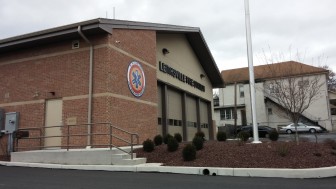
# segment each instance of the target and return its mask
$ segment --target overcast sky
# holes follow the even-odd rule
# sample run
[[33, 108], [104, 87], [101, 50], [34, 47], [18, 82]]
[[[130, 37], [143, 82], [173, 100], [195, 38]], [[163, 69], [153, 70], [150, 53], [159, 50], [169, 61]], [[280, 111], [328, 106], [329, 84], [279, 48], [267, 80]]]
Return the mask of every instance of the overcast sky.
[[[127, 20], [200, 27], [205, 39], [220, 70], [229, 69], [248, 66], [246, 47], [244, 0], [124, 0], [0, 0], [0, 39], [32, 32], [100, 17], [105, 18], [113, 18], [113, 7], [115, 7], [115, 19]], [[272, 52], [276, 57], [280, 54], [281, 58], [275, 58], [274, 61], [298, 60], [304, 63], [316, 66], [327, 64], [336, 72], [336, 0], [250, 0], [250, 8], [252, 39], [254, 58], [254, 65], [264, 64], [263, 51], [267, 53]], [[297, 50], [302, 58], [296, 58]]]

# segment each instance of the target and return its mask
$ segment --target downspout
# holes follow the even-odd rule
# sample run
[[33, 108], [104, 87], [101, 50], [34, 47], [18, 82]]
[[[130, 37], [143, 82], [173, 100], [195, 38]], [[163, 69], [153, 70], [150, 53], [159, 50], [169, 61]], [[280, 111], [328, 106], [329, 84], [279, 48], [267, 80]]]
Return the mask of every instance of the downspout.
[[81, 26], [78, 26], [78, 32], [81, 37], [90, 45], [90, 57], [89, 74], [89, 88], [88, 95], [89, 93], [88, 100], [88, 106], [87, 125], [88, 138], [87, 139], [87, 147], [90, 147], [91, 145], [91, 130], [92, 112], [92, 99], [93, 73], [93, 45], [88, 39], [82, 32], [81, 30]]

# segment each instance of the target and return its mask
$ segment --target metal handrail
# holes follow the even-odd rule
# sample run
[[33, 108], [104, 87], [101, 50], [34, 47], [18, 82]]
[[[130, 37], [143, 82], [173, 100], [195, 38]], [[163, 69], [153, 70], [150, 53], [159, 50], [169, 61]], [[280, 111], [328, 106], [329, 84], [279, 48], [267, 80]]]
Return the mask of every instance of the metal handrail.
[[[22, 139], [39, 139], [40, 141], [38, 146], [20, 147], [19, 148], [18, 138], [17, 140], [15, 150], [22, 149], [37, 148], [41, 149], [45, 147], [50, 148], [54, 148], [58, 147], [62, 148], [66, 148], [68, 152], [70, 147], [84, 147], [88, 145], [69, 145], [71, 137], [85, 136], [88, 137], [96, 136], [107, 135], [109, 136], [109, 140], [108, 144], [91, 144], [89, 145], [98, 146], [109, 146], [110, 150], [113, 147], [130, 155], [131, 155], [131, 159], [133, 159], [133, 146], [137, 144], [139, 144], [139, 135], [136, 133], [132, 133], [121, 128], [112, 125], [111, 123], [107, 122], [101, 122], [99, 123], [88, 123], [84, 124], [53, 126], [35, 127], [19, 128], [18, 131], [23, 131], [38, 130], [40, 136], [21, 138]], [[97, 125], [108, 125], [109, 129], [109, 133], [98, 133], [76, 134], [70, 134], [70, 127], [90, 126]], [[49, 138], [58, 138], [61, 137], [66, 137], [66, 145], [52, 146], [43, 146], [42, 143], [42, 139]], [[66, 128], [66, 134], [62, 135], [46, 136], [42, 136], [42, 130], [44, 130], [50, 128], [58, 128], [56, 127]], [[120, 147], [120, 146], [115, 145], [112, 143], [112, 139], [117, 139], [120, 141], [127, 143], [131, 148], [130, 152], [128, 152]], [[130, 141], [129, 141], [114, 134], [113, 133], [113, 129], [115, 129], [127, 134], [130, 136]], [[136, 137], [136, 143], [134, 143], [134, 137]]]

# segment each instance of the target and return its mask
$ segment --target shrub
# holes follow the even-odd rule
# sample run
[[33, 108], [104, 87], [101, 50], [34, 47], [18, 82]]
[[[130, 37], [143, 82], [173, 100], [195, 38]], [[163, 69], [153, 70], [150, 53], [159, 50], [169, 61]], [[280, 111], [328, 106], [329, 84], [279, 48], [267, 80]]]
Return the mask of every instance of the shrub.
[[169, 152], [173, 152], [177, 150], [179, 146], [178, 142], [177, 141], [175, 138], [171, 137], [170, 139], [169, 137], [167, 144], [167, 148]]
[[154, 142], [156, 146], [158, 146], [162, 144], [163, 143], [163, 139], [161, 135], [156, 135], [154, 138]]
[[184, 161], [191, 161], [195, 159], [196, 159], [196, 150], [195, 146], [191, 144], [187, 144], [183, 149], [182, 153]]
[[278, 146], [276, 150], [279, 156], [280, 155], [282, 157], [283, 157], [287, 156], [290, 150], [288, 145], [286, 144], [282, 144]]
[[318, 152], [314, 152], [313, 155], [319, 157], [323, 156], [322, 155], [322, 154]]
[[154, 149], [154, 142], [152, 140], [148, 139], [144, 141], [143, 144], [143, 150], [147, 152], [152, 152]]
[[248, 132], [242, 131], [240, 132], [239, 132], [237, 136], [240, 140], [241, 141], [242, 141], [246, 142], [250, 136], [250, 134]]
[[332, 149], [336, 150], [336, 142], [332, 144], [331, 147]]
[[163, 140], [164, 144], [167, 144], [168, 143], [168, 139], [171, 138], [173, 138], [173, 136], [169, 134], [165, 134], [167, 135], [164, 135]]
[[195, 147], [196, 149], [197, 150], [201, 150], [203, 147], [204, 139], [200, 137], [194, 137], [192, 143]]
[[195, 133], [195, 137], [199, 137], [203, 139], [204, 140], [205, 140], [205, 136], [204, 132], [200, 131], [199, 131]]
[[333, 149], [336, 150], [336, 141], [332, 139], [326, 139], [324, 142], [325, 144], [329, 146]]
[[227, 139], [226, 134], [226, 133], [222, 131], [218, 131], [217, 134], [217, 136], [216, 137], [218, 141], [226, 141], [226, 137]]
[[176, 133], [175, 132], [174, 137], [177, 141], [178, 143], [182, 142], [182, 137], [180, 133]]
[[331, 153], [331, 154], [336, 156], [336, 150], [332, 150]]
[[272, 130], [269, 134], [269, 139], [272, 141], [277, 141], [279, 137], [279, 133], [275, 130], [273, 132]]

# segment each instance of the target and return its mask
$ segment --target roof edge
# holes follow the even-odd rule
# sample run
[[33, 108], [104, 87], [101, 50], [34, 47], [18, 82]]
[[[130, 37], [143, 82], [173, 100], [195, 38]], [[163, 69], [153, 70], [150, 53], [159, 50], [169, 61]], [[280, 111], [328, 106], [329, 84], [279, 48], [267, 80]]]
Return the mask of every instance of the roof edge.
[[85, 21], [69, 24], [51, 28], [37, 31], [29, 33], [2, 39], [0, 39], [0, 44], [24, 39], [41, 35], [44, 35], [52, 33], [59, 31], [67, 30], [71, 29], [76, 28], [81, 25], [84, 29], [84, 27], [90, 25], [94, 25], [96, 24], [107, 32], [106, 27], [102, 27], [108, 25], [112, 25], [113, 28], [118, 28], [141, 29], [154, 29], [158, 31], [165, 31], [163, 30], [172, 31], [197, 32], [199, 32], [201, 28], [196, 27], [182, 26], [166, 24], [161, 24], [146, 22], [129, 21], [113, 19], [97, 18]]

